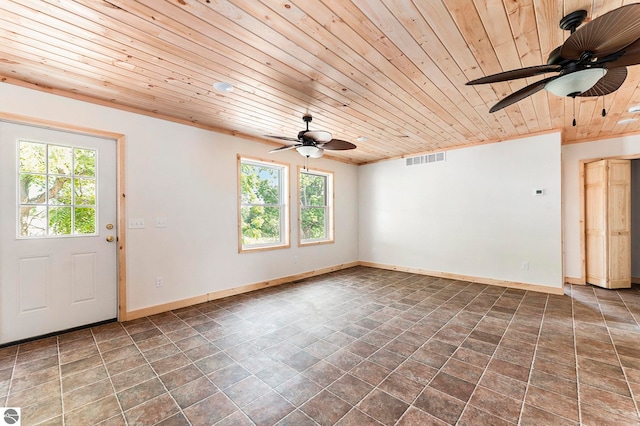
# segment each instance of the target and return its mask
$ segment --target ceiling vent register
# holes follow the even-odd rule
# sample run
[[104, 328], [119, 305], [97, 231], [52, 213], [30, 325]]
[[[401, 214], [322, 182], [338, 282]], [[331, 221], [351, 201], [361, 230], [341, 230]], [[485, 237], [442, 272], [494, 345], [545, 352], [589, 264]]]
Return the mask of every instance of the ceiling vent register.
[[409, 166], [423, 164], [428, 164], [432, 163], [445, 161], [445, 152], [439, 152], [435, 153], [418, 156], [410, 157], [406, 158], [406, 166]]

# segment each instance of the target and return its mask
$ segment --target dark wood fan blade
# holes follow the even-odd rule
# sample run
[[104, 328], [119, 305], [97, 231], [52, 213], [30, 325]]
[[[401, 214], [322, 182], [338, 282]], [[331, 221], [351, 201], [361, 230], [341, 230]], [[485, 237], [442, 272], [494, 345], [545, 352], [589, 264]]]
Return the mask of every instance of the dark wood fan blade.
[[640, 38], [633, 43], [627, 46], [623, 49], [624, 53], [622, 57], [615, 61], [611, 63], [610, 62], [611, 66], [620, 67], [626, 67], [634, 65], [640, 64]]
[[578, 95], [579, 96], [583, 97], [604, 96], [617, 90], [624, 82], [627, 76], [627, 71], [625, 67], [618, 67], [614, 68], [608, 69], [607, 74], [603, 77], [590, 89]]
[[558, 76], [554, 76], [539, 81], [531, 84], [517, 91], [506, 97], [492, 107], [490, 110], [491, 113], [495, 112], [521, 100], [536, 93], [544, 88], [544, 87], [548, 82], [558, 78]]
[[273, 153], [283, 151], [290, 150], [303, 145], [301, 144], [298, 144], [294, 145], [289, 145], [291, 146], [286, 145], [278, 148], [272, 149], [274, 150], [269, 151], [269, 153]]
[[558, 72], [561, 70], [561, 66], [556, 64], [550, 65], [542, 65], [522, 68], [499, 73], [473, 80], [466, 83], [468, 85], [482, 84], [499, 82], [517, 79], [529, 77], [550, 72]]
[[561, 56], [567, 59], [578, 60], [585, 51], [591, 52], [597, 57], [603, 57], [617, 52], [623, 49], [640, 38], [640, 4], [636, 3], [620, 7], [594, 19], [576, 30], [564, 43], [561, 50]]
[[317, 144], [317, 147], [329, 150], [348, 150], [357, 148], [355, 144], [342, 140], [336, 139], [332, 139], [332, 140], [326, 143], [322, 144]]
[[299, 142], [299, 139], [289, 137], [281, 136], [267, 135], [263, 135], [266, 137], [282, 140], [295, 142]]
[[311, 140], [317, 143], [324, 143], [328, 142], [332, 140], [332, 135], [330, 132], [324, 131], [305, 131], [302, 136], [303, 138]]

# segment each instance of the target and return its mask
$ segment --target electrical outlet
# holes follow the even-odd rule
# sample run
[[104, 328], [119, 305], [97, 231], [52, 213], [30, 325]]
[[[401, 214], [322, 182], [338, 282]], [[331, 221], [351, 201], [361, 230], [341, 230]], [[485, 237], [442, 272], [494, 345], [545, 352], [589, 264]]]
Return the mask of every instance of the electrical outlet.
[[167, 223], [167, 218], [165, 217], [157, 217], [156, 220], [156, 225], [155, 223], [156, 228], [165, 228], [168, 226]]
[[163, 287], [164, 281], [163, 282], [163, 277], [159, 276], [160, 277], [156, 277], [156, 287], [158, 288]]
[[522, 261], [522, 265], [521, 266], [522, 270], [529, 270], [529, 262], [527, 261]]

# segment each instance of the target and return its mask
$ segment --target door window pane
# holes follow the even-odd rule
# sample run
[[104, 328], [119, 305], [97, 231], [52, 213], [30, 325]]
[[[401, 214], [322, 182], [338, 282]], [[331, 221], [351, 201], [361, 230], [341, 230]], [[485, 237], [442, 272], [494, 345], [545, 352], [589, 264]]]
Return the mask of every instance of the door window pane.
[[97, 150], [26, 141], [19, 141], [19, 162], [18, 180], [19, 184], [18, 207], [18, 237], [70, 236], [95, 235], [97, 230], [96, 201], [97, 189], [96, 170]]

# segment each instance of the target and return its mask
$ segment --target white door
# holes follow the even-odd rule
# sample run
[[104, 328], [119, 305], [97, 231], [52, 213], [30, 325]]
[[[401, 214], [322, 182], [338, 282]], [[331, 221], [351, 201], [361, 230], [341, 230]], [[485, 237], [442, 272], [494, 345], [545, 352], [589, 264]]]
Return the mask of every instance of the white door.
[[11, 342], [115, 318], [117, 317], [117, 253], [116, 160], [116, 142], [112, 140], [5, 122], [0, 123], [0, 344]]

